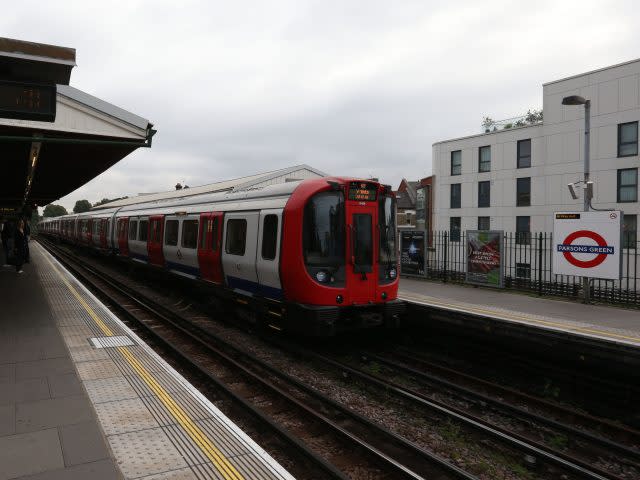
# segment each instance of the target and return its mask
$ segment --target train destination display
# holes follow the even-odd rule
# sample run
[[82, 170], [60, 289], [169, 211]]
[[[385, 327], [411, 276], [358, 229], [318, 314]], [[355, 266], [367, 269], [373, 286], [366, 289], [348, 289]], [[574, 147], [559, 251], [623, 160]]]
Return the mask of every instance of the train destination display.
[[467, 263], [466, 282], [479, 285], [498, 287], [502, 288], [504, 286], [503, 279], [503, 274], [504, 270], [503, 265], [504, 239], [502, 231], [475, 231], [469, 230], [466, 232], [467, 244]]
[[375, 201], [377, 198], [377, 186], [374, 184], [363, 182], [351, 182], [349, 185], [348, 199], [358, 201]]
[[5, 118], [27, 120], [33, 120], [47, 122], [54, 122], [56, 115], [56, 85], [42, 85], [29, 83], [0, 81], [0, 118]]

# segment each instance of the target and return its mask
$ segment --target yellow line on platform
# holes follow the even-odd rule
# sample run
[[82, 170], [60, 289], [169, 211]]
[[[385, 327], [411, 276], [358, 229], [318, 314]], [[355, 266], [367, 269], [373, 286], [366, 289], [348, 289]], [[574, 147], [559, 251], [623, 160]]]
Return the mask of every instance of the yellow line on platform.
[[[185, 431], [205, 454], [226, 480], [244, 480], [243, 476], [230, 462], [199, 427], [194, 422], [187, 413], [158, 382], [154, 377], [140, 362], [127, 347], [118, 347], [118, 350], [122, 355], [160, 400]], [[49, 258], [44, 257], [74, 296], [91, 317], [106, 336], [113, 336], [113, 332], [96, 313], [75, 288]]]
[[500, 319], [517, 321], [519, 320], [523, 322], [561, 328], [566, 331], [568, 330], [582, 333], [597, 334], [603, 336], [628, 340], [640, 343], [640, 337], [636, 337], [613, 333], [602, 330], [583, 327], [576, 327], [564, 323], [535, 319], [528, 315], [510, 314], [487, 308], [471, 307], [464, 305], [444, 302], [430, 298], [429, 299], [414, 295], [399, 294], [399, 297], [403, 297], [407, 300], [434, 306], [438, 306], [473, 314], [475, 313]]

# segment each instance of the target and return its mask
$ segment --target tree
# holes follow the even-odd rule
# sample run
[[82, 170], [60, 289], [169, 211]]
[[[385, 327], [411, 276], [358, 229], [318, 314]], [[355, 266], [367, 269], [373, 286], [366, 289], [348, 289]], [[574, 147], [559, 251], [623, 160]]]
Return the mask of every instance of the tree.
[[78, 200], [75, 205], [73, 209], [73, 212], [77, 214], [89, 211], [91, 208], [91, 203], [87, 200]]
[[44, 208], [43, 215], [45, 217], [56, 217], [64, 215], [67, 215], [68, 213], [64, 206], [60, 205], [49, 204]]

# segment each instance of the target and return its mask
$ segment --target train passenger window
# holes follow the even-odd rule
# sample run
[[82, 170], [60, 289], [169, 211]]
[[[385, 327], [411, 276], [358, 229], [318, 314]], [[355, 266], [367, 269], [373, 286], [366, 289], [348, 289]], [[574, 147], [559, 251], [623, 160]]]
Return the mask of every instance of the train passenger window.
[[182, 247], [186, 248], [193, 249], [197, 248], [198, 230], [198, 220], [184, 220], [182, 226], [182, 238], [181, 243]]
[[226, 245], [225, 250], [227, 254], [242, 256], [244, 255], [246, 246], [246, 241], [247, 221], [244, 219], [230, 219], [227, 223]]
[[167, 220], [165, 226], [165, 245], [176, 246], [178, 242], [178, 234], [179, 222], [176, 220]]
[[210, 220], [206, 218], [205, 217], [202, 221], [200, 235], [199, 249], [205, 249], [206, 247], [206, 242], [208, 230], [210, 229]]
[[148, 220], [141, 220], [140, 222], [139, 229], [138, 240], [146, 242], [148, 238], [148, 227], [149, 223]]
[[134, 221], [130, 221], [129, 226], [129, 240], [136, 240], [137, 234], [137, 230], [138, 222], [139, 221], [135, 220]]
[[271, 214], [265, 216], [263, 224], [262, 254], [262, 258], [268, 260], [273, 260], [276, 258], [278, 223], [278, 219], [277, 215]]
[[217, 217], [213, 219], [212, 224], [212, 236], [211, 234], [212, 241], [211, 248], [214, 252], [218, 250], [219, 227], [219, 220]]

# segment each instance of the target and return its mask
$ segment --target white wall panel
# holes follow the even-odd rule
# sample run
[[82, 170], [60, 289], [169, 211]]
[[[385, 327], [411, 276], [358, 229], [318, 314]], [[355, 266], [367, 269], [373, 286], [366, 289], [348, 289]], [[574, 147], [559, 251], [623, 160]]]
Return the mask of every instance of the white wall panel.
[[620, 79], [620, 93], [619, 110], [625, 110], [639, 107], [639, 75], [634, 75]]

